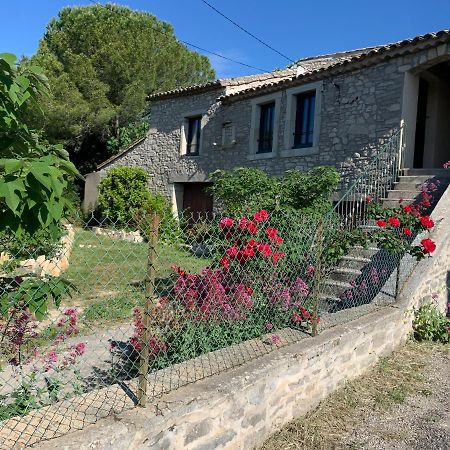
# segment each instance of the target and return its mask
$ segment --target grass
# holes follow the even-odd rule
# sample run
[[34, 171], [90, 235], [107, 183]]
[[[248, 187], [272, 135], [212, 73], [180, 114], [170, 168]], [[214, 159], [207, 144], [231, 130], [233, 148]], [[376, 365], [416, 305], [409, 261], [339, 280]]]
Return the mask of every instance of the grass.
[[286, 450], [323, 450], [335, 448], [361, 448], [356, 443], [354, 447], [344, 444], [346, 437], [356, 426], [366, 411], [388, 410], [397, 404], [403, 403], [408, 396], [414, 394], [430, 395], [424, 375], [424, 371], [427, 361], [435, 351], [448, 351], [441, 345], [411, 341], [402, 348], [395, 352], [389, 357], [383, 360], [372, 370], [358, 379], [348, 383], [331, 395], [314, 410], [303, 417], [293, 421], [269, 438], [262, 447], [263, 450], [281, 449]]
[[[144, 282], [147, 268], [148, 248], [147, 243], [137, 243], [119, 240], [113, 240], [105, 236], [99, 236], [90, 231], [83, 230], [76, 233], [69, 267], [64, 276], [76, 286], [77, 290], [72, 299], [66, 298], [63, 304], [76, 306], [83, 310], [81, 317], [83, 323], [89, 327], [119, 322], [125, 319], [130, 321], [132, 310], [135, 306], [144, 303]], [[170, 285], [169, 277], [173, 274], [172, 265], [176, 264], [191, 272], [198, 272], [210, 263], [208, 259], [195, 257], [187, 251], [172, 245], [164, 245], [157, 248], [156, 273], [157, 290], [162, 292], [165, 286]]]

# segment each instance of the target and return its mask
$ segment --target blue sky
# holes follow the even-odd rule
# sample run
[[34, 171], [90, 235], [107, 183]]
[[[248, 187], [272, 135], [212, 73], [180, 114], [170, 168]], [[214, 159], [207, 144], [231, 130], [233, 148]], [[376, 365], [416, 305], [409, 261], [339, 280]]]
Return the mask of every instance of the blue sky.
[[[450, 27], [450, 0], [341, 0], [208, 0], [214, 5], [237, 22], [291, 58], [296, 59], [308, 56], [396, 41], [417, 35]], [[150, 12], [159, 18], [172, 23], [179, 38], [213, 51], [262, 69], [270, 70], [276, 67], [283, 67], [289, 62], [260, 44], [223, 19], [199, 0], [116, 0], [115, 3]], [[0, 51], [12, 52], [21, 55], [33, 55], [49, 20], [64, 6], [93, 4], [86, 0], [2, 0], [0, 6], [1, 15], [4, 19], [0, 28]], [[236, 76], [258, 72], [212, 56], [211, 60], [219, 77]]]

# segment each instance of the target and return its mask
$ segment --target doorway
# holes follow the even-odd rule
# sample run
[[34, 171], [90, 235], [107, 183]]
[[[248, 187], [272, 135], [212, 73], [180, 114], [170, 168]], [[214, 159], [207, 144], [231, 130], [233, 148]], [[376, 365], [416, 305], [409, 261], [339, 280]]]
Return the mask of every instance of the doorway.
[[419, 79], [417, 97], [417, 110], [415, 128], [414, 152], [413, 165], [414, 168], [440, 168], [446, 161], [450, 160], [450, 62], [446, 61], [435, 65], [419, 74]]
[[209, 215], [213, 212], [213, 196], [208, 192], [207, 188], [211, 186], [211, 183], [183, 183], [184, 190], [183, 195], [183, 211], [189, 215], [191, 220], [195, 222]]

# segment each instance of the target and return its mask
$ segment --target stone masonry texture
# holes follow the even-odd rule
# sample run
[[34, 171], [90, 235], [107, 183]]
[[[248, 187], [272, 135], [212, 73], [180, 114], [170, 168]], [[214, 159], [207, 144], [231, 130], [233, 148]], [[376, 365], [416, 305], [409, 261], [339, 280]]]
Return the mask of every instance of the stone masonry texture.
[[[156, 192], [165, 193], [170, 199], [173, 183], [182, 182], [205, 181], [210, 173], [218, 169], [231, 169], [237, 167], [254, 167], [264, 170], [273, 175], [280, 175], [291, 169], [307, 170], [320, 165], [330, 165], [338, 167], [364, 165], [366, 160], [393, 131], [399, 128], [401, 120], [403, 88], [405, 72], [419, 66], [424, 67], [439, 58], [447, 58], [450, 52], [447, 44], [439, 50], [426, 49], [393, 58], [367, 67], [357, 66], [352, 70], [345, 73], [329, 76], [323, 75], [321, 92], [316, 93], [321, 97], [320, 126], [317, 153], [307, 156], [282, 156], [280, 151], [289, 150], [284, 148], [287, 115], [287, 90], [279, 87], [281, 96], [278, 132], [278, 145], [270, 158], [260, 159], [249, 158], [252, 98], [244, 98], [222, 104], [217, 99], [228, 91], [223, 86], [211, 91], [154, 101], [150, 105], [150, 130], [146, 139], [101, 168], [102, 174], [110, 168], [121, 165], [140, 166], [149, 172], [151, 188]], [[198, 156], [180, 155], [181, 124], [184, 118], [194, 112], [203, 111], [202, 145]], [[231, 122], [235, 128], [236, 145], [222, 149], [222, 127], [225, 122]]]

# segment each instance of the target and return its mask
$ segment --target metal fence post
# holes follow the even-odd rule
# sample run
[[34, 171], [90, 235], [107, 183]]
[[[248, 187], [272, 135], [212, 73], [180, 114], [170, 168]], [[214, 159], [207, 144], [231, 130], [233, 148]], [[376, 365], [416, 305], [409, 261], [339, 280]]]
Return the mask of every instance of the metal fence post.
[[322, 218], [318, 225], [317, 231], [316, 256], [315, 260], [314, 275], [313, 296], [312, 319], [312, 336], [316, 336], [318, 333], [319, 307], [319, 303], [321, 287], [322, 277], [322, 265], [323, 245], [323, 241], [324, 223]]
[[158, 230], [160, 222], [160, 218], [158, 214], [152, 214], [151, 221], [151, 228], [148, 233], [148, 249], [147, 268], [145, 282], [145, 304], [143, 314], [143, 330], [139, 366], [138, 397], [138, 405], [143, 407], [146, 403], [147, 397], [147, 380], [149, 368], [149, 346], [151, 335], [150, 329], [151, 327], [151, 313], [154, 306], [155, 298], [154, 294], [156, 270], [155, 268], [156, 256], [156, 248], [158, 241]]

